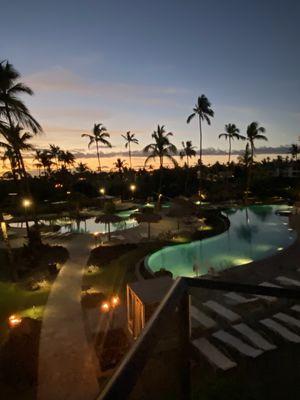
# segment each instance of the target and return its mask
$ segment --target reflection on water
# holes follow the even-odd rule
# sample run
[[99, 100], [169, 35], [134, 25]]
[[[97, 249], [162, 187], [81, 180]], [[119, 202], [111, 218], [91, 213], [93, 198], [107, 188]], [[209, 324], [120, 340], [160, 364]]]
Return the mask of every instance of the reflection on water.
[[226, 213], [230, 221], [230, 228], [222, 234], [211, 238], [186, 244], [167, 247], [151, 255], [148, 260], [148, 264], [151, 269], [156, 271], [161, 268], [165, 268], [173, 272], [173, 276], [195, 276], [195, 264], [200, 270], [200, 274], [206, 274], [211, 267], [215, 270], [222, 270], [233, 266], [245, 264], [260, 259], [267, 257], [286, 247], [294, 241], [296, 237], [294, 232], [290, 231], [287, 223], [288, 219], [276, 214], [276, 210], [287, 207], [281, 206], [260, 205], [246, 208], [240, 208], [227, 210]]

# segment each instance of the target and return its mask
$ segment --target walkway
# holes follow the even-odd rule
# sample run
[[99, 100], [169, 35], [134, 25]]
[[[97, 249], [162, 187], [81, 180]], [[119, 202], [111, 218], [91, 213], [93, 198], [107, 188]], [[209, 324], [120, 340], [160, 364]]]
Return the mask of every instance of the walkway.
[[88, 344], [85, 332], [80, 301], [83, 270], [89, 254], [93, 239], [88, 235], [77, 235], [66, 245], [70, 253], [70, 258], [59, 273], [52, 287], [44, 314], [40, 340], [39, 357], [38, 386], [37, 400], [94, 400], [99, 391], [97, 376], [97, 362], [92, 349]]

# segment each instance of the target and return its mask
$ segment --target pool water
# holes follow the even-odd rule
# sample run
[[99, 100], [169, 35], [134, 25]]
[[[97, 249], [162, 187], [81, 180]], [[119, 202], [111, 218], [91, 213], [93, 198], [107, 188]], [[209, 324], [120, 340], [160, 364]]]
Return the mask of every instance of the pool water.
[[276, 211], [289, 208], [286, 206], [257, 205], [244, 208], [229, 209], [223, 213], [227, 215], [230, 221], [230, 228], [225, 232], [219, 235], [206, 239], [185, 244], [165, 247], [149, 256], [147, 260], [148, 266], [153, 271], [157, 271], [164, 268], [172, 272], [174, 277], [181, 276], [193, 277], [197, 275], [205, 275], [211, 267], [216, 271], [224, 270], [233, 266], [247, 264], [255, 260], [266, 258], [282, 250], [292, 244], [296, 237], [296, 233], [288, 226], [288, 217], [277, 215]]

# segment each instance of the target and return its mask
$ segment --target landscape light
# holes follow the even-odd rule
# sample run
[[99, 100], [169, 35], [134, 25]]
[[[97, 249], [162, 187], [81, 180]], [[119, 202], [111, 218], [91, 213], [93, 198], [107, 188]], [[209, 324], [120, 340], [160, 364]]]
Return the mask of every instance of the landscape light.
[[22, 203], [25, 208], [26, 208], [30, 207], [31, 203], [32, 202], [28, 199], [23, 199], [23, 202]]
[[133, 193], [136, 189], [136, 185], [135, 184], [132, 184], [130, 185], [130, 189]]
[[101, 187], [103, 188], [99, 188], [101, 189], [99, 190], [102, 195], [105, 195], [105, 188]]
[[112, 297], [111, 302], [112, 307], [114, 308], [120, 305], [120, 299], [118, 295], [116, 295]]
[[103, 313], [107, 313], [110, 309], [110, 306], [108, 302], [103, 302], [101, 305], [101, 310]]
[[10, 327], [13, 328], [21, 324], [22, 320], [22, 318], [18, 316], [14, 315], [11, 315], [8, 320], [9, 324]]

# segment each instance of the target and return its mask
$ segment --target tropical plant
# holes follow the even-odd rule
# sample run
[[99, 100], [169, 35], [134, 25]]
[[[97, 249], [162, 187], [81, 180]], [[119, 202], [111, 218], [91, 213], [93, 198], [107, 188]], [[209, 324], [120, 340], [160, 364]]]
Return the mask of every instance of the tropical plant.
[[80, 162], [79, 162], [76, 167], [75, 170], [77, 173], [82, 174], [83, 174], [90, 171], [90, 169], [86, 163]]
[[10, 166], [10, 168], [14, 182], [17, 183], [19, 172], [16, 154], [15, 153], [12, 147], [8, 145], [5, 149], [2, 156], [1, 155], [1, 159], [3, 162], [3, 167], [5, 167], [5, 163], [8, 159]]
[[43, 167], [45, 176], [48, 173], [49, 176], [51, 173], [51, 168], [54, 163], [53, 164], [52, 157], [53, 157], [51, 151], [47, 150], [43, 150], [37, 149], [35, 152], [34, 160], [38, 162], [37, 163], [36, 165], [38, 168]]
[[154, 159], [159, 158], [159, 168], [161, 169], [163, 168], [164, 158], [169, 159], [175, 166], [179, 165], [173, 156], [177, 154], [177, 149], [175, 145], [170, 142], [170, 138], [174, 134], [171, 132], [166, 133], [165, 127], [163, 124], [162, 126], [158, 125], [157, 130], [152, 133], [152, 137], [154, 140], [154, 142], [146, 146], [143, 150], [144, 154], [149, 154], [145, 161], [145, 167], [151, 159], [156, 160]]
[[50, 146], [50, 151], [52, 158], [54, 158], [56, 162], [56, 167], [58, 170], [59, 164], [59, 155], [61, 150], [60, 147], [53, 144], [48, 145]]
[[8, 61], [2, 61], [0, 64], [0, 118], [9, 125], [10, 129], [16, 126], [22, 126], [30, 129], [35, 133], [42, 132], [42, 127], [31, 115], [24, 103], [18, 96], [24, 94], [33, 95], [33, 91], [27, 86], [21, 82], [19, 82], [20, 74]]
[[138, 144], [139, 142], [137, 138], [135, 138], [135, 134], [129, 131], [125, 133], [127, 134], [125, 135], [120, 135], [124, 138], [125, 142], [125, 148], [128, 148], [129, 156], [129, 164], [131, 170], [132, 168], [131, 151], [131, 144]]
[[195, 156], [196, 156], [196, 152], [195, 148], [192, 144], [192, 141], [185, 141], [187, 142], [182, 142], [182, 149], [179, 154], [181, 159], [186, 158], [186, 164], [189, 169], [189, 159]]
[[227, 138], [229, 143], [228, 158], [228, 165], [230, 164], [231, 156], [231, 152], [232, 140], [236, 139], [239, 140], [245, 140], [246, 138], [242, 135], [239, 134], [240, 130], [235, 126], [237, 125], [233, 124], [230, 123], [225, 125], [225, 133], [221, 133], [219, 136], [219, 138], [223, 138], [224, 137], [227, 141]]
[[214, 117], [214, 112], [211, 108], [211, 104], [207, 97], [203, 94], [199, 97], [198, 96], [197, 102], [193, 109], [193, 113], [188, 116], [187, 121], [188, 125], [194, 117], [198, 115], [199, 121], [199, 160], [200, 170], [201, 172], [202, 160], [202, 121], [206, 121], [209, 126], [211, 123], [210, 118]]
[[58, 157], [59, 163], [60, 161], [67, 170], [69, 166], [73, 166], [75, 162], [75, 156], [69, 151], [65, 151], [61, 150]]
[[96, 146], [97, 155], [98, 163], [98, 170], [101, 171], [101, 163], [100, 158], [99, 145], [101, 144], [107, 147], [112, 147], [111, 143], [107, 140], [110, 136], [110, 135], [107, 131], [106, 127], [102, 126], [104, 125], [100, 123], [95, 123], [92, 132], [92, 134], [85, 133], [80, 136], [89, 138], [89, 142], [88, 145], [89, 149], [94, 143]]
[[298, 145], [296, 144], [292, 144], [290, 149], [290, 153], [291, 153], [292, 157], [296, 162], [297, 160], [298, 154], [300, 153], [300, 149]]
[[126, 161], [124, 160], [119, 159], [121, 158], [117, 158], [116, 162], [114, 164], [115, 168], [117, 169], [120, 174], [122, 174], [124, 171], [124, 167], [125, 169]]

